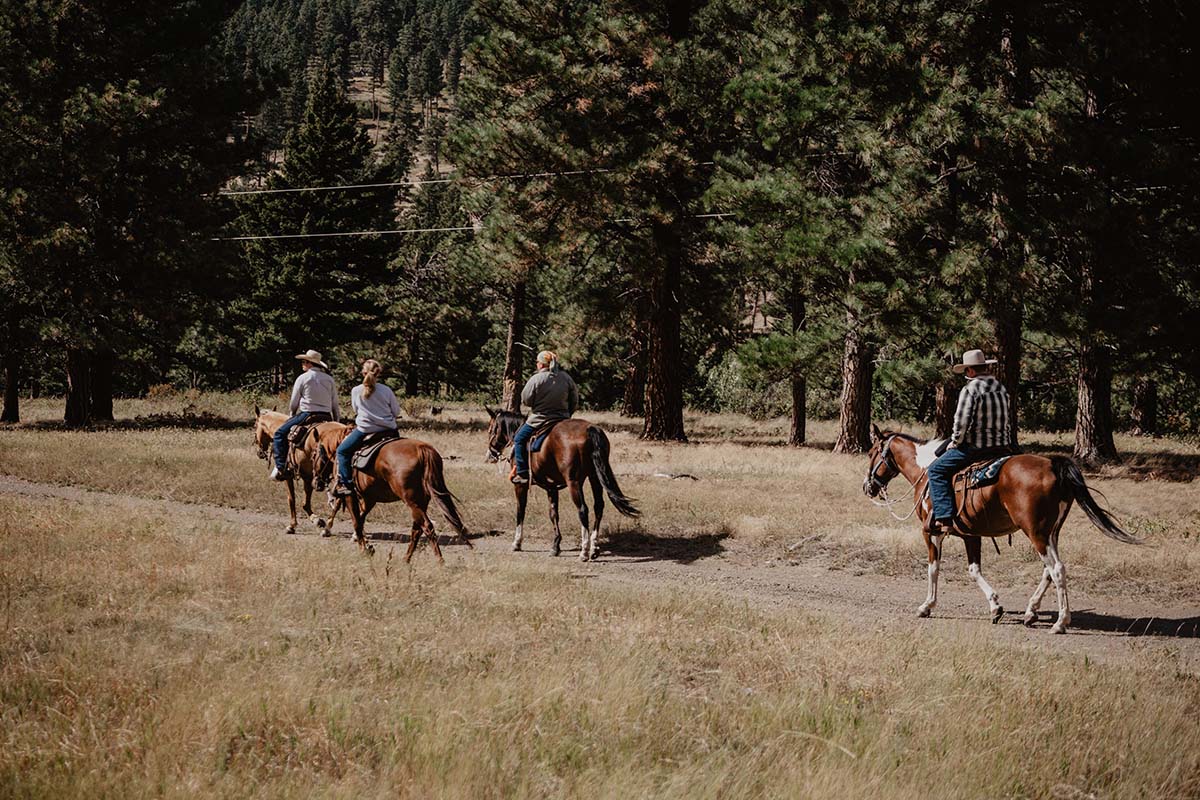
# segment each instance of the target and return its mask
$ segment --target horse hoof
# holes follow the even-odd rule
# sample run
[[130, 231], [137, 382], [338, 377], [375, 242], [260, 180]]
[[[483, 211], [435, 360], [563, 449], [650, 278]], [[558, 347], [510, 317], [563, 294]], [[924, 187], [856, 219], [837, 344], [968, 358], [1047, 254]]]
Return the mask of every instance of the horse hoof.
[[1026, 627], [1032, 627], [1037, 621], [1038, 617], [1036, 612], [1026, 612], [1023, 617], [1022, 622]]
[[560, 554], [560, 549], [556, 547], [551, 550], [550, 556], [551, 554], [551, 557], [558, 557]]
[[918, 618], [926, 618], [930, 617], [931, 613], [931, 607], [923, 605], [918, 608]]
[[998, 606], [992, 613], [991, 620], [992, 624], [996, 624], [1000, 621], [1004, 614], [1004, 608]]
[[327, 526], [327, 521], [323, 518], [315, 518], [315, 524], [318, 528], [325, 529]]
[[321, 534], [320, 533], [321, 538], [331, 538], [333, 535], [331, 530], [327, 527], [322, 527]]
[[516, 552], [520, 552], [522, 549], [521, 543], [514, 543], [512, 546], [512, 551]]
[[285, 529], [284, 534], [287, 535], [293, 535], [297, 533], [294, 527], [289, 526], [289, 527]]
[[370, 556], [374, 556], [375, 552], [375, 549], [373, 545], [367, 545], [365, 549], [366, 555]]
[[1065, 624], [1055, 623], [1050, 630], [1051, 633], [1056, 634], [1065, 634], [1067, 627]]

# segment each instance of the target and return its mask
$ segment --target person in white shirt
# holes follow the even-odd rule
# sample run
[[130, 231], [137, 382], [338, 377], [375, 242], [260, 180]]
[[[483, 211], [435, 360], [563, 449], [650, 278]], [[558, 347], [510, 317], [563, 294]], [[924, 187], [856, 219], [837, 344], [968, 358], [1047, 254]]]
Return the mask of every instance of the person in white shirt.
[[273, 436], [273, 452], [275, 465], [270, 474], [271, 479], [283, 481], [290, 475], [287, 463], [287, 437], [290, 429], [299, 424], [332, 420], [339, 421], [339, 407], [335, 382], [323, 360], [320, 352], [310, 349], [306, 353], [295, 356], [301, 363], [303, 371], [294, 384], [289, 406], [292, 416], [277, 429]]
[[335, 496], [345, 497], [354, 494], [354, 483], [351, 461], [362, 440], [367, 434], [385, 431], [396, 431], [400, 408], [396, 396], [388, 386], [377, 381], [383, 370], [380, 363], [372, 358], [363, 362], [362, 368], [363, 382], [351, 390], [351, 405], [356, 415], [354, 428], [337, 449], [338, 473], [338, 484], [334, 491]]

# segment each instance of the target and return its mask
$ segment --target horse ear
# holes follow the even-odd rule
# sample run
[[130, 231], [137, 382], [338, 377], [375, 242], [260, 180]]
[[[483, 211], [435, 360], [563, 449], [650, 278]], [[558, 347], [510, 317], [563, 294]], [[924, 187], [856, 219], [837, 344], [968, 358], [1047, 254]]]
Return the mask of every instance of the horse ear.
[[494, 419], [496, 417], [497, 411], [485, 405], [484, 407], [486, 412], [488, 413], [490, 417]]
[[258, 403], [255, 403], [254, 408], [254, 414], [255, 418], [257, 418], [261, 415], [261, 411], [257, 404]]
[[872, 440], [877, 442], [883, 438], [882, 434], [876, 424], [872, 424], [871, 428]]

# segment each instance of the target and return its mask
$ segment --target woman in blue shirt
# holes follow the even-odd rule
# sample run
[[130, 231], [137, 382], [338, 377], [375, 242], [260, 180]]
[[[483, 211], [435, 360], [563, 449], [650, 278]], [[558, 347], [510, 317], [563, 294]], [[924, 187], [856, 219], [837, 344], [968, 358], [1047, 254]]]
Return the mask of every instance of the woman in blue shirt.
[[363, 362], [362, 368], [363, 382], [351, 390], [351, 406], [355, 413], [355, 427], [337, 449], [338, 483], [333, 495], [340, 497], [351, 496], [354, 492], [354, 481], [351, 463], [352, 458], [362, 440], [367, 434], [385, 431], [396, 431], [400, 409], [396, 396], [388, 386], [377, 381], [383, 370], [380, 363], [372, 358]]

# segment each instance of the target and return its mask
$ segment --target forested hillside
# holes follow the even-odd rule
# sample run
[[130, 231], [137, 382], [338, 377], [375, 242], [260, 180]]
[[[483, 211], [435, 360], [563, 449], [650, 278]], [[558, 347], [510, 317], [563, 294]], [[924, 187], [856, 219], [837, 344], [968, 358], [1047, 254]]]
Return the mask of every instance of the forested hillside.
[[804, 443], [806, 417], [839, 417], [838, 451], [866, 448], [871, 417], [948, 423], [956, 391], [947, 359], [975, 346], [997, 355], [1023, 427], [1074, 429], [1077, 456], [1112, 458], [1114, 429], [1200, 433], [1199, 360], [1190, 335], [1200, 321], [1194, 6], [1182, 2], [864, 1], [559, 2], [520, 0], [280, 0], [166, 2], [151, 21], [128, 2], [13, 1], [0, 13], [1, 341], [8, 419], [18, 414], [19, 393], [66, 393], [69, 424], [109, 418], [113, 393], [143, 393], [156, 384], [270, 391], [289, 381], [293, 354], [314, 346], [328, 354], [343, 381], [363, 356], [380, 358], [405, 394], [512, 401], [537, 349], [555, 348], [583, 388], [585, 404], [644, 417], [647, 438], [686, 439], [685, 406], [792, 417], [791, 444]]

